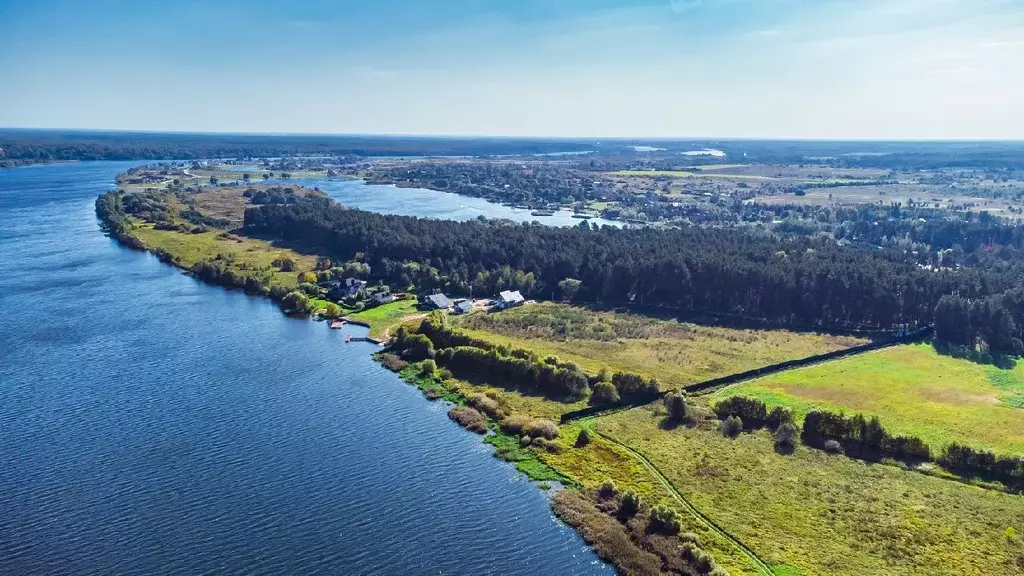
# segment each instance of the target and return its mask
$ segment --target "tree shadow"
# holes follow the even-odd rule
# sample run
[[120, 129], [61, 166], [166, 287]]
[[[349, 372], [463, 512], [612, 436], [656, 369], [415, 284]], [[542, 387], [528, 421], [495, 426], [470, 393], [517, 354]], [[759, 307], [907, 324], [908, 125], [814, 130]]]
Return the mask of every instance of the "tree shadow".
[[959, 359], [967, 360], [976, 364], [992, 366], [1005, 370], [1013, 369], [1016, 365], [1017, 361], [1015, 357], [999, 353], [992, 353], [978, 350], [971, 347], [952, 344], [934, 339], [932, 342], [933, 349], [940, 355], [947, 356]]

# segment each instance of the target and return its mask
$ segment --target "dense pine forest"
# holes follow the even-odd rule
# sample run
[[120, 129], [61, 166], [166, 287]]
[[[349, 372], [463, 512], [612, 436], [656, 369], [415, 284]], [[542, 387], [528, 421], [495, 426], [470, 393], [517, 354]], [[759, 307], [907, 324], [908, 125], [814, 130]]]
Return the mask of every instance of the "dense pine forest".
[[343, 208], [323, 200], [297, 204], [260, 206], [246, 210], [245, 229], [249, 234], [275, 237], [342, 260], [359, 259], [370, 265], [373, 276], [398, 285], [414, 285], [421, 289], [442, 289], [457, 294], [492, 294], [505, 289], [519, 289], [530, 298], [560, 298], [558, 283], [568, 278], [581, 281], [572, 298], [578, 302], [615, 306], [624, 304], [742, 315], [789, 323], [827, 327], [892, 328], [933, 323], [941, 299], [940, 336], [945, 337], [951, 324], [958, 328], [952, 342], [960, 344], [979, 336], [996, 352], [1020, 351], [1020, 325], [1024, 325], [1024, 299], [1017, 288], [1016, 265], [939, 268], [921, 264], [914, 254], [894, 249], [864, 249], [840, 246], [830, 238], [770, 234], [756, 229], [730, 228], [626, 229], [579, 227], [563, 228], [489, 221], [458, 223], [378, 214]]

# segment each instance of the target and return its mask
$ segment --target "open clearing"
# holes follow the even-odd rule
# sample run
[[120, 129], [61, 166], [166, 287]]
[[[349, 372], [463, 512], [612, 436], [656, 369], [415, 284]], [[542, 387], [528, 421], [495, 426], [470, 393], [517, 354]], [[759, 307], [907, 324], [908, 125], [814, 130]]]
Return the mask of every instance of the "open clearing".
[[1007, 528], [1024, 526], [1024, 498], [879, 464], [871, 464], [799, 446], [791, 456], [775, 453], [771, 437], [764, 431], [728, 439], [715, 430], [694, 428], [660, 429], [661, 416], [651, 408], [639, 408], [594, 420], [595, 429], [642, 452], [697, 508], [768, 561], [779, 574], [891, 575], [916, 574], [980, 575], [1024, 573], [1024, 540], [1006, 537]]
[[417, 316], [416, 312], [417, 300], [412, 297], [382, 305], [362, 311], [347, 315], [347, 319], [370, 325], [369, 337], [377, 339], [386, 338], [387, 333], [403, 323], [405, 319], [412, 319], [411, 317]]
[[[290, 250], [276, 247], [268, 241], [233, 235], [218, 229], [212, 228], [205, 232], [194, 234], [171, 230], [156, 230], [152, 224], [134, 220], [135, 226], [133, 232], [150, 250], [163, 250], [175, 256], [183, 267], [187, 268], [200, 261], [212, 260], [219, 254], [231, 257], [228, 267], [238, 272], [257, 271], [267, 271], [271, 276], [271, 285], [294, 287], [298, 285], [297, 278], [298, 272], [313, 269], [317, 260], [316, 256], [302, 255]], [[272, 266], [273, 261], [289, 257], [296, 262], [296, 272], [282, 272]]]
[[551, 355], [575, 363], [588, 372], [595, 373], [605, 367], [610, 371], [631, 371], [657, 378], [664, 389], [671, 389], [712, 378], [860, 344], [864, 341], [857, 338], [798, 333], [778, 330], [741, 330], [702, 326], [674, 321], [659, 320], [632, 314], [596, 311], [554, 303], [538, 303], [498, 313], [470, 315], [457, 321], [458, 326], [473, 336], [500, 344], [532, 350], [543, 356]]
[[938, 354], [929, 343], [896, 347], [781, 373], [735, 385], [714, 394], [714, 400], [736, 395], [760, 398], [770, 406], [783, 405], [792, 407], [800, 417], [814, 407], [878, 415], [885, 427], [893, 433], [915, 435], [929, 443], [934, 453], [953, 441], [1002, 453], [1017, 455], [1024, 454], [1024, 363], [1019, 362], [1014, 369], [1006, 370]]

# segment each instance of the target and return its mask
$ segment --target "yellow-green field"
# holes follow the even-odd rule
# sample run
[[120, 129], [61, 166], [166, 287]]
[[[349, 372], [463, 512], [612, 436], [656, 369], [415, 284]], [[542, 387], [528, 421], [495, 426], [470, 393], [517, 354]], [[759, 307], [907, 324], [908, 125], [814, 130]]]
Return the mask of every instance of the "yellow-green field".
[[417, 301], [413, 296], [409, 298], [378, 306], [362, 311], [347, 315], [346, 318], [355, 321], [370, 325], [369, 337], [379, 339], [386, 339], [391, 332], [405, 321], [421, 315], [416, 311]]
[[[170, 230], [155, 230], [152, 224], [134, 220], [135, 228], [133, 232], [150, 250], [163, 250], [173, 255], [186, 269], [197, 262], [211, 260], [219, 254], [230, 255], [233, 259], [230, 267], [236, 271], [268, 270], [271, 275], [271, 285], [279, 285], [289, 287], [297, 286], [297, 276], [299, 271], [311, 270], [318, 259], [314, 256], [299, 254], [293, 251], [276, 247], [267, 241], [228, 234], [221, 230], [214, 229], [198, 234], [186, 233]], [[290, 258], [296, 262], [296, 272], [282, 272], [272, 266], [272, 261], [283, 258]]]
[[770, 406], [783, 405], [793, 407], [800, 417], [808, 410], [815, 407], [878, 415], [885, 427], [893, 433], [915, 435], [930, 443], [934, 453], [953, 441], [998, 452], [1019, 455], [1024, 454], [1024, 362], [1007, 370], [940, 355], [928, 343], [884, 349], [849, 358], [777, 374], [733, 386], [715, 393], [714, 400], [737, 394], [759, 398]]
[[[771, 437], [764, 431], [728, 439], [715, 430], [683, 427], [669, 431], [658, 427], [663, 416], [646, 407], [595, 419], [595, 429], [643, 453], [695, 506], [773, 565], [777, 573], [791, 575], [988, 575], [1024, 574], [1024, 497], [971, 486], [886, 465], [867, 463], [799, 446], [791, 456], [775, 453]], [[1011, 526], [1019, 535], [1007, 536]]]
[[702, 326], [674, 321], [658, 320], [638, 315], [595, 311], [553, 303], [537, 303], [498, 313], [472, 315], [458, 320], [458, 326], [473, 336], [500, 344], [530, 349], [544, 356], [553, 355], [575, 363], [593, 374], [605, 367], [610, 371], [631, 371], [657, 378], [664, 388], [674, 388], [712, 378], [847, 347], [864, 342], [856, 338], [797, 333], [785, 331], [743, 330]]

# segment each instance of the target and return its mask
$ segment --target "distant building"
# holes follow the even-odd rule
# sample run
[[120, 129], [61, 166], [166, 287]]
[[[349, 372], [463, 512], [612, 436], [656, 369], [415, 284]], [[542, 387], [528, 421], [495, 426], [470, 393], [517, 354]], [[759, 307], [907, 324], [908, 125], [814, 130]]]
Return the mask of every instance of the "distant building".
[[462, 300], [455, 303], [454, 308], [454, 314], [465, 314], [469, 312], [473, 309], [473, 305], [472, 301], [466, 300]]
[[519, 291], [502, 291], [499, 295], [499, 297], [496, 302], [496, 307], [499, 309], [506, 309], [523, 304], [525, 300]]
[[424, 305], [429, 309], [445, 310], [452, 307], [452, 302], [443, 294], [434, 294], [427, 296], [424, 300]]
[[388, 303], [393, 301], [397, 298], [392, 294], [388, 288], [384, 288], [384, 289], [373, 294], [371, 297], [372, 300], [378, 303]]

